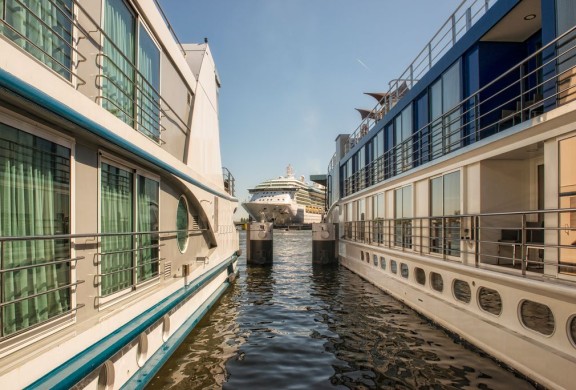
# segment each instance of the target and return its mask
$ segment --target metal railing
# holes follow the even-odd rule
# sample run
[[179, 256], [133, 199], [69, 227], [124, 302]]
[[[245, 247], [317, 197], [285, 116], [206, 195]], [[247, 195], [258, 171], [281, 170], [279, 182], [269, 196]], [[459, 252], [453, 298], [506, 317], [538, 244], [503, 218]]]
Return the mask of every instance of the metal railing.
[[[166, 244], [160, 244], [160, 240], [177, 240], [177, 233], [196, 234], [200, 233], [206, 229], [197, 228], [188, 230], [151, 231], [145, 232], [69, 234], [59, 234], [35, 236], [0, 236], [0, 340], [13, 337], [22, 333], [73, 313], [86, 305], [80, 303], [71, 308], [72, 297], [79, 285], [86, 282], [77, 278], [89, 276], [95, 278], [90, 286], [99, 287], [103, 277], [124, 272], [130, 272], [133, 277], [128, 285], [122, 287], [122, 291], [131, 291], [135, 289], [141, 284], [159, 278], [161, 274], [159, 264], [166, 259], [157, 256], [145, 261], [139, 261], [133, 254], [150, 249], [158, 250]], [[66, 240], [67, 253], [74, 247], [80, 244], [79, 239], [97, 240], [86, 242], [96, 247], [102, 247], [101, 239], [106, 238], [117, 238], [126, 236], [131, 244], [129, 248], [111, 251], [99, 251], [87, 250], [91, 255], [96, 255], [93, 265], [93, 271], [80, 275], [72, 273], [78, 268], [73, 266], [77, 261], [85, 259], [85, 256], [61, 258], [54, 253], [54, 257], [39, 259], [32, 257], [21, 260], [19, 264], [6, 267], [6, 251], [11, 250], [10, 246], [17, 243], [30, 245], [31, 242]], [[4, 330], [5, 307], [23, 302], [27, 300], [65, 291], [68, 309], [57, 312], [49, 318], [13, 332], [6, 334]], [[14, 292], [17, 298], [6, 300], [6, 274], [26, 275], [33, 273], [40, 273], [41, 269], [48, 267], [60, 267], [67, 264], [71, 264], [61, 274], [62, 280], [57, 280], [52, 288], [24, 295], [28, 291]], [[108, 255], [121, 255], [126, 253], [131, 259], [129, 267], [120, 267], [107, 272], [101, 272], [102, 258]], [[147, 266], [157, 267], [154, 274], [144, 280], [139, 280], [137, 273], [138, 269]], [[139, 246], [143, 235], [152, 235], [158, 244], [145, 245]], [[40, 284], [47, 281], [39, 279], [35, 283]], [[101, 298], [105, 295], [99, 294], [97, 298]]]
[[[576, 61], [572, 61], [576, 55], [576, 25], [566, 32], [503, 73], [473, 94], [467, 97], [441, 116], [423, 126], [402, 142], [397, 144], [344, 180], [342, 196], [346, 196], [441, 157], [542, 114], [547, 106], [560, 106], [576, 99], [576, 83], [570, 82], [576, 78], [573, 74], [576, 68]], [[558, 64], [570, 61], [575, 65], [565, 66], [560, 72]], [[556, 50], [555, 55], [544, 55], [551, 49], [555, 49], [561, 43], [561, 49]], [[483, 96], [493, 88], [498, 88], [488, 96]]]
[[464, 0], [440, 28], [428, 43], [398, 78], [390, 81], [388, 90], [371, 112], [360, 124], [352, 134], [345, 148], [345, 153], [351, 149], [366, 135], [373, 125], [385, 116], [395, 105], [432, 67], [498, 0]]
[[[495, 266], [491, 269], [514, 270], [524, 276], [528, 272], [535, 274], [555, 275], [559, 273], [576, 276], [576, 247], [573, 242], [564, 243], [563, 238], [576, 231], [576, 226], [560, 226], [560, 222], [562, 214], [571, 216], [576, 212], [576, 208], [561, 209], [524, 211], [505, 213], [487, 213], [463, 215], [424, 217], [343, 222], [342, 239], [405, 252], [428, 256], [431, 258], [458, 261], [470, 266]], [[569, 261], [562, 259], [575, 259]]]
[[[56, 39], [63, 48], [60, 52], [70, 50], [69, 63], [65, 64], [30, 38], [27, 34], [19, 31], [6, 20], [6, 11], [0, 14], [0, 34], [11, 40], [18, 40], [17, 44], [27, 50], [30, 54], [70, 82], [77, 88], [84, 86], [91, 82], [82, 71], [82, 64], [88, 62], [92, 57], [99, 72], [95, 75], [93, 71], [88, 72], [99, 92], [96, 96], [91, 96], [100, 106], [104, 101], [112, 107], [111, 111], [123, 121], [155, 142], [161, 144], [165, 144], [161, 135], [166, 129], [165, 122], [169, 122], [184, 135], [188, 134], [190, 129], [186, 121], [169, 104], [138, 69], [136, 62], [127, 57], [123, 51], [115, 45], [100, 25], [81, 4], [78, 0], [73, 0], [73, 8], [78, 11], [76, 15], [70, 10], [63, 10], [58, 2], [47, 0], [50, 5], [60, 12], [71, 27], [69, 33], [72, 38], [76, 32], [78, 37], [68, 41], [51, 25], [20, 0], [15, 0], [20, 7]], [[114, 79], [103, 71], [103, 58], [107, 58], [106, 65], [115, 67], [117, 72], [123, 68], [103, 52], [103, 44], [112, 49], [125, 66], [127, 65], [131, 74], [127, 75], [124, 71], [119, 72], [123, 80], [129, 80], [128, 85], [118, 85]], [[116, 92], [123, 96], [120, 100], [128, 101], [132, 109], [126, 110], [118, 100], [104, 95], [102, 86], [106, 83], [114, 86]], [[93, 47], [89, 54], [78, 49], [82, 40], [88, 40]], [[183, 52], [183, 47], [175, 36], [177, 44]], [[80, 23], [81, 19], [85, 20], [85, 26]], [[173, 29], [167, 24], [172, 34]], [[163, 17], [162, 10], [158, 7]], [[106, 80], [103, 84], [100, 80]]]
[[232, 196], [236, 195], [235, 194], [235, 179], [231, 172], [225, 167], [222, 167], [222, 171], [225, 191]]

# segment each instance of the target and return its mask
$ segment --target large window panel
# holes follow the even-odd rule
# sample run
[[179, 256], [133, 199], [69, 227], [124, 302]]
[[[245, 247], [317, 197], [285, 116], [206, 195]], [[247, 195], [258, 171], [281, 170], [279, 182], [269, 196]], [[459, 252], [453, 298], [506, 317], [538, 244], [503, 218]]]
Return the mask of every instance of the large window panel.
[[446, 254], [452, 256], [459, 256], [460, 252], [460, 228], [461, 222], [460, 218], [456, 216], [461, 214], [460, 205], [460, 172], [453, 172], [442, 176], [434, 178], [430, 181], [430, 204], [431, 216], [436, 218], [431, 218], [430, 223], [430, 252]]
[[395, 190], [394, 194], [395, 206], [395, 232], [394, 237], [395, 245], [406, 248], [411, 248], [412, 246], [412, 186], [406, 186]]
[[104, 10], [104, 28], [105, 36], [103, 44], [102, 76], [102, 106], [130, 126], [134, 127], [135, 81], [135, 17], [123, 0], [106, 0]]
[[101, 259], [101, 293], [105, 296], [120, 291], [129, 287], [133, 284], [132, 260], [134, 244], [134, 238], [130, 233], [134, 232], [133, 177], [133, 172], [110, 165], [102, 162], [101, 169], [101, 231], [104, 235], [101, 239], [102, 254]]
[[71, 80], [72, 48], [72, 0], [0, 0], [0, 15], [7, 24], [0, 27], [0, 32], [12, 40], [32, 55], [66, 79]]
[[137, 176], [137, 208], [138, 230], [138, 250], [137, 254], [138, 258], [138, 282], [142, 282], [153, 278], [158, 275], [159, 248], [158, 249], [159, 241], [158, 233], [159, 225], [159, 182], [143, 176]]
[[[60, 234], [69, 234], [70, 202], [70, 149], [0, 123], [0, 237], [49, 236]], [[54, 318], [70, 310], [70, 263], [53, 264], [56, 261], [70, 259], [70, 240], [48, 238], [31, 240], [5, 242], [0, 263], [4, 272], [2, 276], [2, 301], [4, 305], [1, 310], [1, 336], [6, 336]], [[22, 269], [15, 268], [33, 266]]]
[[139, 33], [139, 56], [138, 60], [139, 78], [138, 109], [138, 122], [140, 131], [156, 141], [160, 140], [160, 97], [159, 93], [160, 87], [160, 52], [144, 26], [140, 24]]

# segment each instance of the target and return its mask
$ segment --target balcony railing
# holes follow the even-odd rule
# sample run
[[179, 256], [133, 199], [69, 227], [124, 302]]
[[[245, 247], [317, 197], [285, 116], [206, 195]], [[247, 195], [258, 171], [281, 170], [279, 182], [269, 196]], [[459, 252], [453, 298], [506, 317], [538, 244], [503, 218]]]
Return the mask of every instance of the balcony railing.
[[222, 169], [224, 184], [224, 188], [226, 192], [232, 196], [236, 195], [235, 194], [235, 181], [234, 177], [229, 170], [225, 167], [222, 168]]
[[433, 66], [496, 2], [496, 0], [464, 0], [440, 28], [433, 37], [399, 77], [389, 82], [389, 89], [367, 117], [363, 120], [350, 137], [345, 149], [345, 153], [351, 149], [366, 135], [373, 125], [385, 116], [395, 105]]
[[571, 220], [576, 212], [576, 207], [566, 209], [540, 210], [505, 213], [487, 213], [479, 214], [395, 219], [380, 219], [361, 221], [344, 222], [341, 238], [347, 240], [414, 254], [425, 255], [435, 259], [461, 262], [466, 265], [477, 267], [481, 266], [496, 267], [492, 269], [514, 270], [524, 276], [528, 273], [551, 275], [559, 274], [576, 275], [576, 247], [574, 242], [567, 242], [568, 233], [576, 232], [576, 226], [562, 225], [561, 221]]
[[[68, 9], [61, 1], [47, 0], [44, 4], [45, 9], [40, 14], [20, 0], [13, 0], [18, 9], [9, 11], [25, 13], [24, 17], [28, 17], [28, 24], [36, 29], [41, 28], [45, 35], [42, 41], [38, 40], [29, 26], [30, 31], [19, 29], [10, 23], [6, 9], [0, 9], [0, 33], [23, 48], [34, 57], [68, 81], [77, 89], [81, 90], [98, 104], [105, 107], [129, 125], [158, 144], [163, 145], [170, 141], [173, 145], [167, 149], [181, 149], [178, 153], [179, 158], [187, 135], [190, 130], [187, 123], [182, 117], [188, 113], [175, 110], [160, 93], [139, 70], [136, 63], [127, 57], [125, 53], [113, 43], [98, 21], [93, 18], [85, 5], [76, 0], [71, 0], [72, 9]], [[102, 70], [105, 61], [107, 66], [114, 67], [126, 85], [119, 85], [117, 81]], [[122, 64], [117, 63], [104, 53], [104, 45], [114, 50]], [[116, 98], [104, 95], [103, 86], [106, 82], [115, 88]], [[58, 23], [48, 22], [46, 18], [57, 18]], [[166, 131], [174, 132], [169, 137], [164, 136]], [[62, 29], [70, 29], [64, 34], [70, 37], [63, 36]], [[4, 7], [9, 7], [5, 1]]]
[[[530, 120], [543, 113], [545, 107], [557, 107], [568, 103], [576, 99], [576, 60], [576, 25], [562, 35], [521, 61], [520, 63], [504, 72], [491, 82], [473, 94], [464, 99], [441, 116], [423, 126], [402, 142], [396, 145], [344, 180], [343, 197], [347, 196], [397, 175], [407, 172], [413, 168], [446, 155], [487, 137], [506, 130], [519, 123]], [[555, 54], [548, 54], [552, 49]]]

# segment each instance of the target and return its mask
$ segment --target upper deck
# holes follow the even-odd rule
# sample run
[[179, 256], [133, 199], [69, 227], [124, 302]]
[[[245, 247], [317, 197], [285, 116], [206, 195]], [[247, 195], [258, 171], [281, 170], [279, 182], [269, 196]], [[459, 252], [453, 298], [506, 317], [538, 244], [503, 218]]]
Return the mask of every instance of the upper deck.
[[575, 28], [569, 2], [549, 0], [518, 0], [480, 1], [466, 0], [453, 14], [401, 77], [391, 83], [388, 93], [370, 94], [378, 99], [378, 104], [366, 116], [352, 135], [340, 135], [337, 139], [337, 152], [329, 168], [331, 178], [330, 203], [382, 182], [426, 166], [430, 166], [458, 151], [472, 150], [479, 141], [489, 142], [495, 135], [504, 133], [517, 124], [526, 123], [573, 100], [574, 34]]

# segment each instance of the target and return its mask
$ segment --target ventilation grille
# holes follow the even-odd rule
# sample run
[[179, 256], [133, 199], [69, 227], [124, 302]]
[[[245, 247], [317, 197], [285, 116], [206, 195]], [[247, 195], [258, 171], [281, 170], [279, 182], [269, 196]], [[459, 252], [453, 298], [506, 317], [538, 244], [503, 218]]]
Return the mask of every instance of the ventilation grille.
[[192, 227], [191, 225], [192, 230], [200, 230], [199, 219], [199, 217], [197, 216], [192, 216]]
[[170, 262], [165, 262], [164, 265], [164, 278], [167, 279], [171, 278], [172, 272], [172, 263]]

